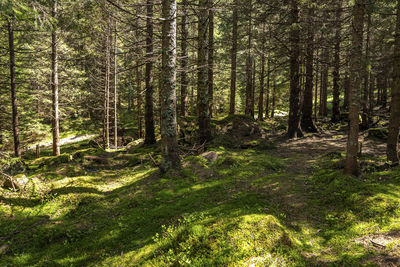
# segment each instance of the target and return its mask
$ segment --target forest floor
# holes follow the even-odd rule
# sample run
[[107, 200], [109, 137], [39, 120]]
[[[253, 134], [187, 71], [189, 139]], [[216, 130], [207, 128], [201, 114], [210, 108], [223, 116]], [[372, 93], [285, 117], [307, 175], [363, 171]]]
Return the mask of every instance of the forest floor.
[[207, 151], [213, 151], [219, 157], [210, 161], [199, 155], [186, 156], [183, 160], [183, 169], [164, 175], [160, 174], [156, 165], [160, 161], [159, 146], [145, 147], [136, 144], [127, 151], [105, 152], [98, 148], [91, 148], [87, 141], [62, 146], [63, 155], [57, 158], [46, 156], [35, 160], [31, 154], [24, 158], [30, 169], [14, 178], [18, 181], [30, 180], [20, 192], [0, 188], [0, 266], [249, 266], [400, 266], [400, 170], [388, 166], [385, 161], [385, 146], [383, 141], [368, 138], [366, 133], [362, 133], [363, 151], [361, 159], [361, 175], [356, 178], [342, 175], [346, 136], [342, 128], [336, 126], [321, 128], [320, 133], [289, 141], [268, 122], [260, 124], [265, 128], [264, 142], [253, 140], [240, 147], [233, 147], [220, 140], [209, 145]]

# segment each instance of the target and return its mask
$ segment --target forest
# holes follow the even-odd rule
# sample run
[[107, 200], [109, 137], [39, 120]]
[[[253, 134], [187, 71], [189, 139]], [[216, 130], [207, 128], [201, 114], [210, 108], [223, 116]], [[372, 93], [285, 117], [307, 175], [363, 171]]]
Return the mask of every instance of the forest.
[[400, 266], [400, 0], [42, 0], [0, 0], [0, 266]]

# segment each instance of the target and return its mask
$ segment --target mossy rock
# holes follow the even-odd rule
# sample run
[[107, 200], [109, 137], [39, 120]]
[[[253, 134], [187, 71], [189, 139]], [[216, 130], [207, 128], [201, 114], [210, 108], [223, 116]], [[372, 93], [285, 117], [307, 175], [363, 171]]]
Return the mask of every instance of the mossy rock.
[[388, 136], [388, 129], [382, 128], [372, 128], [368, 130], [368, 137], [376, 138], [382, 140], [387, 140]]
[[8, 160], [7, 160], [2, 166], [0, 165], [2, 171], [12, 176], [17, 174], [22, 173], [28, 170], [28, 168], [27, 164], [19, 158], [12, 158]]

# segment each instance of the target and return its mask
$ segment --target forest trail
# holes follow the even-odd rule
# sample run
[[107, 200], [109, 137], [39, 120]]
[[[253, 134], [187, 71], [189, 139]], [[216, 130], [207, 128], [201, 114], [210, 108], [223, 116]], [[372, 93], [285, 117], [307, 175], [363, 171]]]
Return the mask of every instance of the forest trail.
[[[76, 143], [83, 141], [85, 141], [93, 138], [98, 135], [92, 134], [88, 134], [84, 135], [76, 135], [60, 139], [60, 146]], [[51, 142], [41, 143], [40, 144], [41, 147], [44, 148], [48, 148], [52, 146], [52, 140]], [[29, 150], [34, 149], [35, 149], [36, 145], [36, 144], [28, 147]]]

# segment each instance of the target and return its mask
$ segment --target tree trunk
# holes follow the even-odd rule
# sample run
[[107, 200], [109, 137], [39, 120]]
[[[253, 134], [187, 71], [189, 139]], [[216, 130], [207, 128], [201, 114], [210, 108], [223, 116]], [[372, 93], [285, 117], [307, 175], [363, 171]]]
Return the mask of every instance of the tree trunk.
[[59, 117], [58, 84], [58, 48], [57, 27], [57, 23], [58, 11], [57, 0], [53, 0], [52, 16], [54, 20], [52, 31], [52, 45], [51, 43], [52, 51], [52, 57], [51, 55], [52, 65], [51, 85], [52, 91], [52, 125], [53, 145], [52, 143], [53, 151], [53, 156], [60, 156], [60, 147], [59, 140], [60, 142], [59, 131]]
[[188, 100], [188, 69], [187, 71], [188, 65], [188, 48], [187, 50], [188, 45], [187, 41], [188, 37], [188, 25], [187, 16], [188, 0], [182, 0], [182, 19], [181, 23], [182, 23], [181, 27], [182, 37], [181, 46], [182, 60], [181, 65], [182, 69], [181, 74], [181, 96], [180, 111], [181, 115], [185, 117], [188, 116], [188, 110], [187, 106]]
[[261, 121], [263, 121], [264, 109], [264, 94], [265, 68], [265, 56], [264, 52], [265, 44], [265, 25], [263, 25], [262, 39], [261, 56], [261, 63], [260, 82], [260, 91], [259, 95], [258, 112], [258, 119]]
[[276, 81], [274, 77], [273, 85], [272, 100], [271, 114], [271, 118], [274, 118], [276, 103], [276, 93], [277, 95], [276, 88]]
[[332, 122], [339, 122], [340, 118], [340, 89], [339, 85], [340, 77], [340, 62], [341, 28], [341, 16], [342, 2], [338, 1], [336, 13], [336, 21], [335, 44], [334, 61], [333, 82], [333, 94], [332, 117]]
[[105, 56], [105, 77], [104, 100], [104, 112], [103, 131], [103, 135], [104, 149], [109, 149], [110, 145], [110, 128], [109, 130], [110, 122], [110, 113], [109, 115], [110, 109], [110, 55], [111, 57], [110, 49], [111, 51], [110, 42], [111, 23], [111, 19], [109, 16], [108, 21], [106, 36], [106, 40], [105, 49], [106, 47]]
[[344, 80], [344, 102], [343, 109], [347, 111], [348, 111], [349, 105], [349, 97], [350, 83], [350, 79], [347, 75]]
[[266, 97], [266, 102], [265, 113], [266, 113], [265, 117], [267, 118], [269, 117], [270, 103], [270, 74], [271, 76], [270, 65], [271, 63], [269, 59], [267, 63], [268, 64], [267, 69], [267, 80]]
[[319, 78], [318, 80], [319, 74], [319, 49], [317, 49], [316, 54], [316, 68], [315, 81], [315, 85], [314, 102], [314, 116], [315, 120], [317, 120], [318, 104], [318, 90]]
[[199, 132], [199, 138], [202, 143], [211, 139], [210, 121], [209, 110], [209, 97], [207, 83], [207, 38], [208, 6], [208, 0], [199, 0], [199, 5], [200, 11], [199, 11], [198, 34], [198, 87], [197, 96], [198, 100]]
[[114, 142], [114, 147], [117, 148], [118, 146], [118, 60], [117, 56], [118, 52], [118, 48], [117, 29], [117, 21], [115, 21], [115, 27], [114, 54], [114, 102], [114, 128], [113, 138]]
[[146, 30], [146, 65], [145, 70], [146, 74], [145, 81], [146, 85], [145, 100], [145, 144], [150, 145], [156, 143], [155, 135], [154, 122], [154, 110], [153, 103], [154, 101], [153, 96], [154, 92], [153, 81], [153, 53], [154, 53], [153, 48], [153, 7], [154, 3], [153, 0], [147, 0], [146, 7], [147, 7]]
[[351, 72], [350, 77], [349, 104], [350, 102], [349, 111], [349, 121], [350, 119], [347, 147], [347, 153], [344, 173], [351, 175], [358, 175], [358, 161], [357, 156], [358, 152], [359, 118], [360, 102], [361, 80], [363, 71], [362, 58], [362, 46], [365, 6], [365, 0], [355, 0], [353, 11], [352, 36], [352, 40], [350, 64], [350, 70]]
[[164, 19], [162, 29], [162, 77], [161, 100], [161, 115], [162, 155], [162, 162], [160, 166], [161, 171], [165, 172], [172, 169], [180, 168], [180, 160], [178, 151], [177, 130], [176, 101], [176, 30], [177, 32], [176, 17], [177, 7], [176, 0], [164, 0], [162, 3], [162, 15]]
[[10, 78], [11, 94], [12, 114], [12, 124], [13, 128], [14, 146], [14, 152], [16, 157], [21, 157], [20, 143], [19, 138], [19, 118], [17, 106], [16, 83], [15, 60], [14, 37], [14, 30], [13, 26], [14, 22], [14, 16], [11, 14], [8, 23], [9, 50], [9, 54]]
[[309, 10], [308, 18], [307, 45], [306, 43], [305, 68], [306, 68], [305, 73], [306, 78], [304, 91], [304, 95], [302, 109], [302, 113], [301, 126], [304, 131], [309, 132], [318, 132], [314, 124], [313, 117], [313, 74], [314, 52], [314, 7], [310, 7]]
[[397, 7], [397, 18], [395, 38], [395, 42], [393, 62], [394, 63], [393, 68], [392, 98], [391, 103], [391, 114], [389, 124], [389, 132], [387, 144], [387, 156], [388, 160], [397, 165], [399, 164], [399, 151], [398, 146], [399, 140], [400, 118], [400, 0], [398, 0]]
[[238, 6], [237, 0], [234, 0], [233, 13], [233, 20], [232, 41], [231, 62], [231, 76], [230, 97], [230, 109], [229, 113], [234, 115], [235, 111], [236, 101], [235, 102], [236, 96], [236, 78], [237, 56], [237, 50], [238, 28], [238, 15], [237, 4]]
[[368, 107], [370, 95], [369, 94], [369, 79], [370, 73], [369, 68], [370, 46], [370, 32], [371, 16], [372, 15], [368, 14], [367, 22], [366, 39], [366, 44], [364, 64], [364, 76], [363, 91], [362, 112], [362, 121], [361, 126], [364, 130], [369, 128], [369, 111]]
[[325, 118], [328, 114], [327, 108], [328, 88], [329, 68], [329, 49], [325, 46], [322, 53], [323, 67], [321, 75], [321, 81], [320, 108], [320, 115]]
[[209, 8], [209, 12], [208, 18], [209, 16], [208, 29], [208, 80], [207, 84], [208, 84], [209, 106], [209, 113], [210, 119], [213, 115], [213, 105], [214, 83], [214, 19], [213, 4], [213, 0], [208, 0]]
[[299, 69], [300, 39], [300, 32], [297, 26], [299, 22], [299, 15], [298, 0], [290, 0], [290, 23], [291, 27], [289, 41], [291, 46], [290, 51], [290, 100], [288, 128], [288, 138], [294, 138], [303, 136], [300, 126], [300, 97], [299, 74]]
[[252, 56], [251, 52], [252, 42], [252, 1], [254, 0], [249, 0], [249, 10], [248, 31], [247, 29], [248, 41], [246, 65], [246, 99], [245, 114], [254, 118], [254, 105], [252, 109], [252, 102], [253, 80], [252, 69], [253, 71], [252, 64]]

